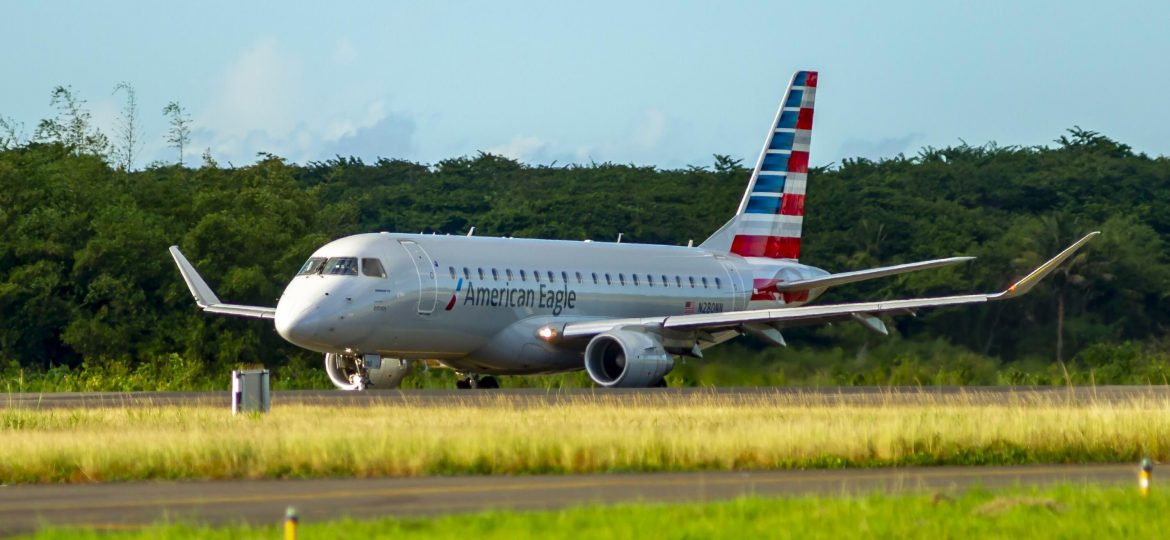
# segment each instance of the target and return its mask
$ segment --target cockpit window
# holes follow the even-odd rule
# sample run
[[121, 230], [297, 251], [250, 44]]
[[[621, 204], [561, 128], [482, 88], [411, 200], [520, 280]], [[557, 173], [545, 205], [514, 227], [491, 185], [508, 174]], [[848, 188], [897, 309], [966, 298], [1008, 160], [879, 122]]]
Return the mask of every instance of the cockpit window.
[[332, 257], [327, 260], [324, 267], [323, 273], [331, 275], [358, 275], [358, 263], [357, 258], [349, 257]]
[[301, 268], [296, 275], [305, 275], [319, 273], [326, 262], [326, 258], [318, 258], [310, 258]]
[[[386, 277], [386, 273], [379, 259], [375, 258], [363, 258], [361, 262], [362, 264], [362, 273], [366, 276], [384, 278]], [[450, 270], [453, 277], [455, 273], [453, 266]]]

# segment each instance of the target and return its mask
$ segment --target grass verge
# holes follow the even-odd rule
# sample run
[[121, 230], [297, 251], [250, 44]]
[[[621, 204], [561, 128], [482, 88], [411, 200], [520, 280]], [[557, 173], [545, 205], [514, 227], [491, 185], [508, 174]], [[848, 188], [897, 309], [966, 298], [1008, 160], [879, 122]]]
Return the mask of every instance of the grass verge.
[[[932, 538], [1162, 538], [1170, 522], [1170, 491], [1156, 491], [1144, 500], [1133, 489], [1069, 486], [1036, 490], [1013, 490], [995, 493], [976, 490], [952, 497], [941, 494], [849, 497], [743, 498], [725, 502], [680, 504], [626, 504], [614, 506], [592, 506], [545, 512], [498, 511], [425, 519], [344, 520], [301, 524], [300, 537], [313, 539], [350, 538], [607, 538]], [[78, 538], [167, 538], [180, 539], [279, 538], [279, 525], [216, 527], [175, 524], [158, 524], [135, 531], [112, 532], [89, 529], [51, 529], [32, 536], [39, 539]]]
[[356, 476], [360, 477], [447, 474], [522, 474], [858, 467], [905, 465], [996, 465], [1135, 461], [1147, 455], [1157, 460], [1170, 460], [1170, 408], [1165, 400], [1143, 398], [1121, 403], [1064, 404], [1057, 398], [1027, 399], [1022, 395], [1011, 404], [990, 404], [978, 394], [939, 396], [927, 393], [887, 397], [882, 403], [861, 404], [842, 398], [775, 394], [749, 398], [700, 393], [672, 399], [669, 404], [653, 396], [600, 394], [596, 397], [572, 398], [558, 404], [520, 406], [510, 399], [471, 403], [383, 405], [370, 407], [278, 406], [268, 415], [234, 417], [221, 408], [0, 409], [0, 483], [44, 483], [171, 479]]

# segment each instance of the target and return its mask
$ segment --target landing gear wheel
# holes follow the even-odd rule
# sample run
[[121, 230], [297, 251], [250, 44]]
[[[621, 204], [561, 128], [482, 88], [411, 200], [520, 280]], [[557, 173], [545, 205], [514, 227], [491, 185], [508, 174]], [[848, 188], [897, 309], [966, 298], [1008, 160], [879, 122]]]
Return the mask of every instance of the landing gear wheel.
[[464, 378], [456, 381], [456, 389], [469, 389], [473, 388], [472, 383], [472, 379], [468, 378]]
[[661, 378], [663, 379], [660, 379], [655, 383], [651, 385], [651, 387], [656, 388], [668, 388], [669, 386], [665, 378]]
[[497, 379], [491, 376], [485, 376], [477, 380], [476, 388], [481, 389], [499, 389], [499, 384]]

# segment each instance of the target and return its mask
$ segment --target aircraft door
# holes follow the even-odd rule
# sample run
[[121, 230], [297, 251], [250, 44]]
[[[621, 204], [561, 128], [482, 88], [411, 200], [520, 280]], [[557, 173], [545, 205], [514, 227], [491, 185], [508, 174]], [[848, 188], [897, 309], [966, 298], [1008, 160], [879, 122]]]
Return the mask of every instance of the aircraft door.
[[399, 240], [400, 245], [404, 248], [411, 258], [417, 270], [419, 281], [419, 290], [418, 313], [422, 315], [430, 315], [436, 307], [438, 294], [437, 275], [434, 261], [426, 251], [418, 244], [411, 240]]
[[716, 257], [728, 275], [728, 280], [731, 286], [733, 295], [732, 310], [737, 310], [746, 309], [748, 304], [748, 297], [742, 278], [743, 277], [731, 261], [723, 257]]

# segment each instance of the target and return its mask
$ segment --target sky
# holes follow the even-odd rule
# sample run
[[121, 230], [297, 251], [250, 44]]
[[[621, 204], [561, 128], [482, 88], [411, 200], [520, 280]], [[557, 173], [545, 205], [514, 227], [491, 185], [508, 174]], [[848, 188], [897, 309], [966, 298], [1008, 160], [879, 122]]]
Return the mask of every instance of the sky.
[[1074, 126], [1096, 131], [1151, 155], [1170, 155], [1170, 1], [995, 1], [846, 2], [842, 1], [768, 2], [646, 2], [595, 0], [588, 2], [396, 2], [73, 2], [6, 2], [0, 46], [0, 115], [22, 123], [30, 135], [40, 119], [53, 116], [49, 95], [56, 85], [70, 85], [91, 110], [97, 127], [112, 133], [125, 97], [112, 91], [122, 81], [136, 88], [145, 140], [137, 165], [178, 159], [165, 140], [167, 125], [161, 108], [175, 100], [190, 112], [193, 130], [189, 164], [207, 149], [220, 164], [247, 165], [264, 151], [301, 163], [343, 156], [400, 158], [426, 163], [485, 151], [535, 164], [613, 162], [672, 168], [713, 164], [712, 154], [726, 154], [753, 165], [791, 74], [801, 68], [820, 71], [810, 163], [824, 166], [857, 157], [879, 159], [955, 144], [1046, 145]]

